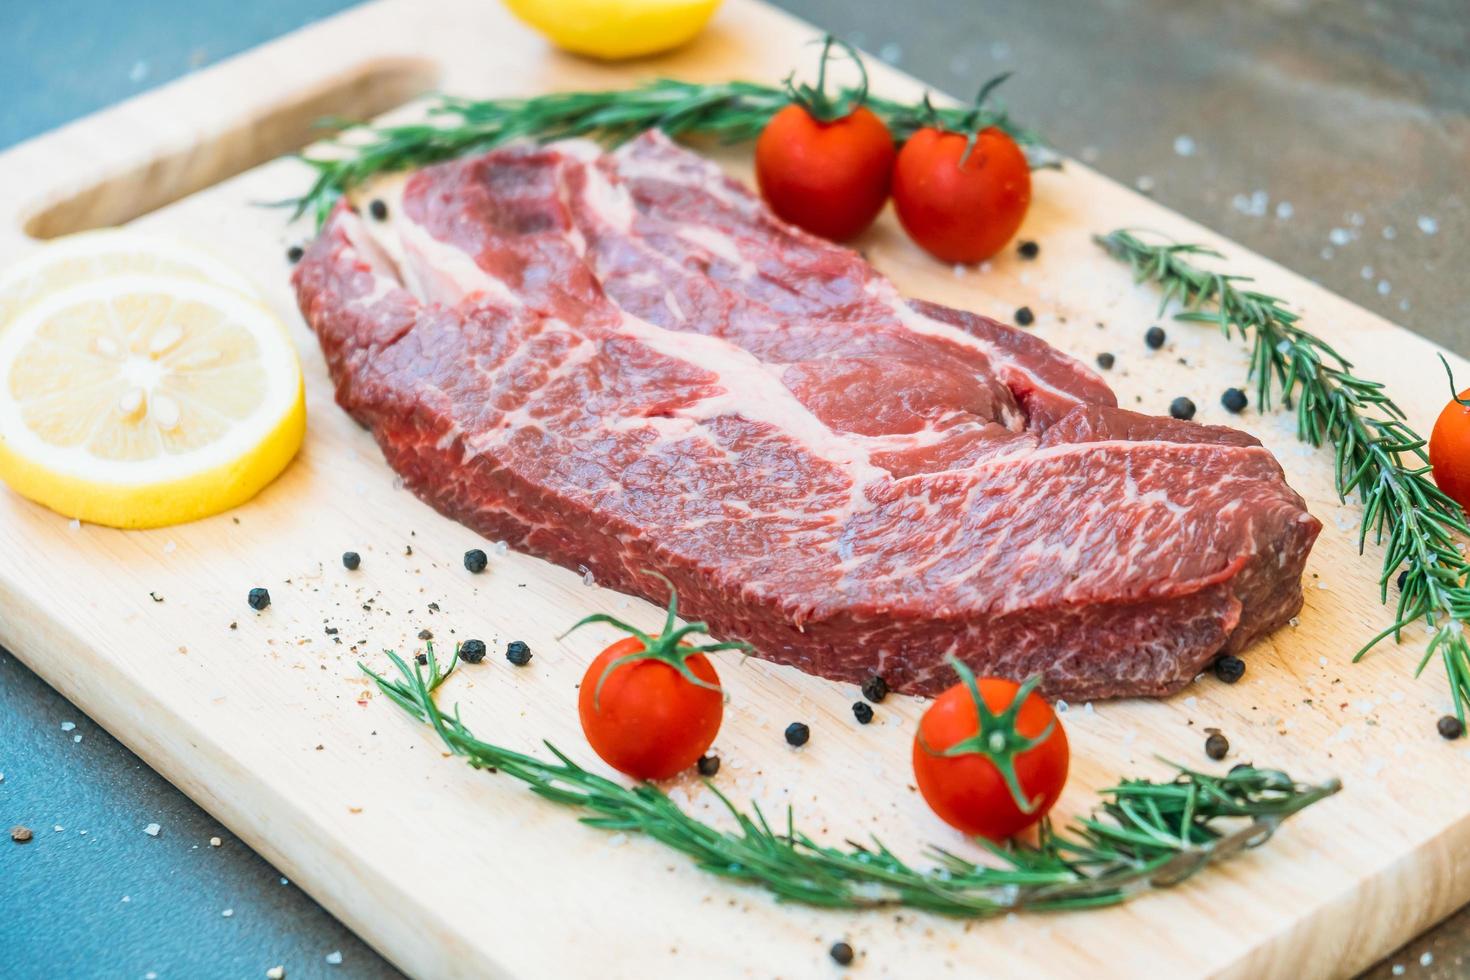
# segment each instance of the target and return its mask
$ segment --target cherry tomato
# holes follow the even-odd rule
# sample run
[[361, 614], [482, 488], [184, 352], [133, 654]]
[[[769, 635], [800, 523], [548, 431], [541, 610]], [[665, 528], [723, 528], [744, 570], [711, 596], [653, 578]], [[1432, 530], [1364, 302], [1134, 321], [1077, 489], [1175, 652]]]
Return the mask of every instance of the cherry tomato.
[[776, 113], [761, 132], [755, 147], [755, 174], [762, 195], [777, 216], [821, 237], [840, 242], [856, 236], [872, 224], [887, 200], [896, 153], [892, 136], [882, 119], [861, 105], [845, 116], [827, 123], [817, 119], [802, 105], [792, 104]]
[[646, 650], [641, 639], [630, 635], [606, 648], [589, 666], [579, 691], [579, 713], [582, 727], [592, 748], [608, 765], [634, 778], [651, 780], [671, 777], [694, 765], [714, 741], [723, 717], [723, 697], [715, 669], [703, 654], [693, 653], [682, 660], [692, 674], [711, 687], [698, 686], [684, 677], [675, 667], [663, 659], [636, 659], [607, 670], [617, 660]]
[[[1013, 836], [1040, 820], [1056, 802], [1065, 783], [1069, 764], [1069, 746], [1064, 732], [1049, 705], [1027, 685], [999, 679], [976, 679], [959, 661], [954, 662], [963, 679], [936, 698], [921, 719], [911, 754], [917, 785], [926, 802], [940, 818], [961, 831], [999, 841]], [[1003, 775], [1006, 768], [1014, 768], [1014, 787]], [[1018, 792], [1028, 805], [1018, 804]], [[985, 709], [977, 710], [977, 696]]]
[[967, 136], [928, 127], [913, 134], [898, 155], [893, 178], [894, 207], [905, 230], [916, 243], [943, 262], [976, 263], [994, 255], [1013, 237], [1025, 217], [1031, 198], [1030, 168], [1024, 154], [1011, 137], [993, 126], [978, 133], [966, 157]]
[[1440, 414], [1432, 430], [1429, 442], [1429, 453], [1434, 480], [1440, 489], [1464, 508], [1470, 509], [1470, 389], [1465, 389], [1448, 403]]

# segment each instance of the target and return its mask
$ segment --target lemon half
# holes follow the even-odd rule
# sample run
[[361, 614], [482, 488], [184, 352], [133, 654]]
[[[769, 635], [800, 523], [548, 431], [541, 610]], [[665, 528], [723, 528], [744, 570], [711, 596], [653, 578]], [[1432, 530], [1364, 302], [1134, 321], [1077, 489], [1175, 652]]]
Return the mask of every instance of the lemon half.
[[152, 527], [199, 519], [245, 502], [278, 475], [300, 448], [306, 424], [302, 372], [286, 329], [267, 308], [228, 287], [169, 276], [124, 275], [86, 282], [45, 295], [18, 313], [0, 334], [0, 478], [22, 495], [72, 518], [119, 527]]
[[720, 4], [720, 0], [504, 0], [510, 10], [560, 48], [579, 54], [610, 60], [632, 58], [666, 51], [686, 43], [702, 29]]

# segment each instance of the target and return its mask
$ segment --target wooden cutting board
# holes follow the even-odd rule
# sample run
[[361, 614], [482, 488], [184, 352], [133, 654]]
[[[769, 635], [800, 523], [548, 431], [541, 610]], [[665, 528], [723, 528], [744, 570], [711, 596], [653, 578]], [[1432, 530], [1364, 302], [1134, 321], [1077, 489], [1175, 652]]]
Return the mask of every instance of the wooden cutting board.
[[[1241, 423], [1272, 447], [1325, 529], [1312, 557], [1301, 621], [1250, 650], [1247, 679], [1230, 688], [1207, 678], [1172, 700], [1070, 706], [1073, 776], [1061, 810], [1076, 814], [1119, 774], [1163, 775], [1157, 755], [1203, 766], [1204, 726], [1224, 729], [1235, 760], [1282, 766], [1303, 778], [1342, 777], [1346, 791], [1290, 823], [1271, 844], [1177, 888], [1105, 911], [963, 923], [910, 913], [832, 913], [776, 904], [761, 891], [714, 880], [654, 843], [595, 831], [515, 785], [445, 759], [430, 735], [366, 688], [357, 660], [383, 665], [380, 649], [416, 650], [423, 628], [445, 641], [479, 636], [498, 652], [445, 689], [481, 735], [532, 750], [544, 736], [591, 764], [574, 717], [574, 683], [607, 634], [553, 638], [582, 614], [603, 609], [651, 627], [657, 611], [527, 556], [499, 554], [478, 578], [460, 567], [465, 549], [489, 544], [399, 490], [371, 439], [334, 406], [322, 358], [291, 302], [286, 249], [309, 232], [256, 203], [299, 194], [309, 179], [303, 164], [276, 156], [304, 145], [318, 116], [382, 113], [431, 88], [478, 97], [621, 86], [658, 74], [705, 80], [775, 80], [812, 57], [813, 28], [755, 2], [730, 2], [699, 42], [666, 59], [615, 68], [557, 55], [490, 0], [422, 4], [384, 0], [348, 12], [0, 155], [0, 261], [67, 231], [126, 222], [204, 242], [251, 276], [294, 330], [307, 376], [310, 428], [303, 454], [259, 499], [233, 513], [175, 529], [128, 533], [70, 523], [9, 493], [0, 493], [0, 641], [409, 973], [426, 976], [829, 976], [828, 945], [850, 940], [864, 975], [1330, 975], [1363, 967], [1470, 897], [1470, 794], [1465, 749], [1437, 738], [1432, 721], [1450, 705], [1439, 668], [1411, 679], [1424, 635], [1352, 666], [1351, 654], [1389, 619], [1375, 598], [1379, 549], [1356, 555], [1358, 510], [1335, 499], [1329, 454], [1299, 447], [1286, 416], [1225, 416], [1218, 395], [1246, 375], [1245, 349], [1206, 328], [1167, 323], [1169, 346], [1150, 354], [1141, 341], [1157, 300], [1088, 240], [1091, 233], [1129, 224], [1209, 243], [1306, 313], [1308, 323], [1390, 389], [1424, 431], [1445, 397], [1432, 345], [1078, 165], [1039, 174], [1024, 236], [1041, 242], [1040, 258], [1026, 263], [1009, 251], [986, 270], [953, 270], [925, 258], [887, 217], [859, 244], [907, 293], [1004, 317], [1023, 304], [1037, 311], [1036, 333], [1085, 360], [1110, 350], [1121, 404], [1161, 414], [1176, 394], [1194, 398], [1202, 421]], [[732, 699], [718, 744], [725, 792], [776, 811], [789, 801], [808, 830], [829, 841], [875, 833], [909, 856], [926, 841], [968, 853], [970, 845], [931, 816], [909, 786], [908, 747], [923, 703], [895, 696], [864, 729], [851, 720], [852, 688], [734, 657], [720, 665]], [[917, 97], [917, 83], [875, 63], [874, 88], [890, 96]], [[529, 642], [536, 659], [517, 670], [498, 655], [511, 638]], [[712, 797], [690, 779], [673, 792], [695, 811], [709, 812]], [[793, 752], [780, 733], [794, 719], [813, 726], [811, 744]], [[275, 603], [259, 616], [244, 601], [251, 586], [269, 586]], [[349, 574], [337, 559], [348, 548], [363, 553], [362, 570]], [[723, 158], [736, 175], [749, 177], [744, 149]]]

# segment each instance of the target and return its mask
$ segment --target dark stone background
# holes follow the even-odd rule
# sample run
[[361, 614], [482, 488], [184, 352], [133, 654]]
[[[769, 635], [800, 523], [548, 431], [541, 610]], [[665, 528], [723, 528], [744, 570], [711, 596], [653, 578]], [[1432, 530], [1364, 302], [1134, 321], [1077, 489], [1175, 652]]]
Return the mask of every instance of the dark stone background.
[[[946, 91], [964, 95], [997, 70], [1017, 73], [1003, 94], [1017, 115], [1063, 150], [1359, 303], [1463, 353], [1470, 353], [1470, 277], [1463, 274], [1470, 226], [1470, 10], [1463, 0], [1245, 0], [1235, 3], [1179, 3], [1168, 0], [984, 1], [779, 0], [782, 4]], [[0, 838], [0, 973], [15, 978], [260, 976], [277, 964], [291, 976], [391, 977], [396, 971], [223, 828], [8, 654], [0, 653], [0, 825], [29, 825], [37, 839], [22, 847]], [[339, 0], [257, 0], [247, 3], [153, 0], [145, 5], [82, 0], [40, 3], [0, 0], [0, 148], [9, 145], [347, 6]], [[1470, 940], [1470, 918], [1463, 912], [1371, 970], [1370, 976], [1461, 977]], [[336, 950], [344, 959], [335, 969], [324, 958]]]

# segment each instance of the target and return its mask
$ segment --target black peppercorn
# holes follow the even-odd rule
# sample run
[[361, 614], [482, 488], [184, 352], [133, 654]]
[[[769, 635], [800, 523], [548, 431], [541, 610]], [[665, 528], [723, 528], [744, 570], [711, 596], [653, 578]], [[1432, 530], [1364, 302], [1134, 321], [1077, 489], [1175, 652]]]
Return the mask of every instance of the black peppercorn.
[[288, 261], [292, 264], [299, 262], [304, 255], [304, 251], [302, 247], [298, 245], [293, 245], [288, 248], [287, 253]]
[[433, 634], [429, 629], [425, 628], [420, 631], [417, 635], [419, 640], [428, 641], [433, 639]]
[[1017, 324], [1024, 327], [1032, 325], [1035, 319], [1033, 311], [1028, 306], [1024, 306], [1017, 309], [1014, 316]]
[[1233, 684], [1240, 680], [1246, 669], [1245, 661], [1239, 657], [1227, 654], [1219, 657], [1214, 663], [1214, 672], [1217, 678], [1226, 684]]
[[1398, 589], [1402, 591], [1405, 587], [1407, 583], [1409, 573], [1407, 569], [1400, 572], [1396, 580]]
[[810, 737], [810, 729], [806, 724], [799, 722], [793, 722], [784, 731], [785, 740], [792, 746], [801, 746], [807, 743]]
[[372, 217], [378, 221], [382, 221], [386, 219], [388, 214], [388, 210], [385, 202], [380, 199], [375, 199], [370, 202], [369, 211]]
[[249, 606], [256, 611], [262, 611], [270, 605], [271, 599], [269, 592], [265, 587], [256, 587], [249, 590], [247, 601]]
[[427, 653], [421, 652], [415, 655], [415, 661], [420, 665], [427, 665], [428, 660]]
[[510, 663], [516, 666], [524, 666], [529, 663], [532, 658], [532, 653], [529, 647], [524, 641], [514, 640], [507, 644], [505, 656]]
[[348, 570], [356, 571], [360, 566], [361, 560], [359, 553], [353, 551], [349, 551], [342, 554], [342, 564]]
[[1169, 413], [1173, 418], [1181, 420], [1190, 420], [1195, 416], [1196, 406], [1189, 398], [1181, 396], [1172, 401], [1169, 408]]
[[486, 644], [478, 639], [469, 639], [460, 644], [458, 652], [460, 659], [471, 664], [477, 664], [483, 661], [486, 655]]
[[884, 678], [878, 675], [873, 675], [863, 682], [861, 689], [863, 696], [872, 703], [881, 703], [889, 692], [889, 688]]
[[711, 777], [717, 774], [720, 768], [721, 762], [719, 756], [709, 755], [704, 755], [699, 758], [697, 765], [698, 771], [701, 776]]
[[1019, 255], [1025, 259], [1033, 259], [1039, 254], [1039, 244], [1033, 240], [1028, 240], [1020, 242], [1017, 249]]
[[1438, 720], [1437, 729], [1440, 735], [1447, 740], [1456, 740], [1464, 734], [1464, 726], [1457, 716], [1451, 715], [1445, 715]]
[[1105, 370], [1111, 370], [1115, 363], [1115, 358], [1113, 354], [1105, 352], [1097, 355], [1096, 361], [1099, 367]]
[[1217, 732], [1209, 735], [1205, 743], [1205, 752], [1210, 759], [1218, 761], [1223, 759], [1229, 751], [1229, 740], [1222, 734]]
[[1243, 411], [1247, 405], [1247, 397], [1244, 392], [1237, 388], [1226, 388], [1221, 399], [1222, 404], [1230, 413], [1237, 414]]
[[1147, 329], [1144, 337], [1145, 343], [1150, 349], [1157, 350], [1163, 347], [1166, 340], [1166, 333], [1161, 327], [1154, 325]]
[[866, 725], [870, 723], [875, 715], [870, 705], [862, 701], [857, 701], [852, 706], [852, 711], [857, 721], [861, 724]]
[[465, 552], [463, 560], [464, 566], [470, 573], [478, 574], [484, 571], [488, 565], [488, 557], [482, 549], [472, 549]]
[[840, 941], [833, 944], [830, 949], [829, 953], [833, 961], [842, 966], [848, 966], [853, 962], [854, 956], [854, 951], [850, 944], [844, 941]]

